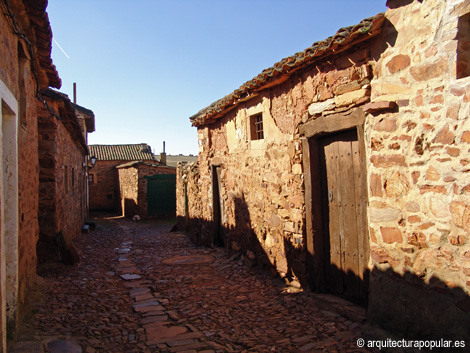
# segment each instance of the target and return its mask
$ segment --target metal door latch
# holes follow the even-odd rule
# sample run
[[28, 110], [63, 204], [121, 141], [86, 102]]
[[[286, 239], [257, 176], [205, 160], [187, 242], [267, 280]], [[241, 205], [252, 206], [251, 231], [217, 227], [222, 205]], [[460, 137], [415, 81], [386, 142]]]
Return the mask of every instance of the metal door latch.
[[330, 189], [328, 193], [328, 199], [330, 203], [333, 201], [333, 190]]

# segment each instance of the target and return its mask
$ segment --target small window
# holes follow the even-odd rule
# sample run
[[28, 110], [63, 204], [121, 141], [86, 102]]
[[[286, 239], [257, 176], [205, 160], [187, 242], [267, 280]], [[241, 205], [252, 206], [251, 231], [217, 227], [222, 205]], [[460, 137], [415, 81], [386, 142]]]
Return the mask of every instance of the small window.
[[107, 194], [107, 198], [108, 200], [112, 200], [113, 199], [113, 195], [114, 194], [111, 193]]
[[94, 183], [94, 174], [89, 174], [89, 181], [90, 183]]
[[73, 167], [71, 170], [71, 183], [72, 189], [74, 188], [75, 184], [75, 171]]
[[263, 121], [263, 117], [261, 112], [260, 114], [257, 114], [250, 117], [250, 122], [251, 140], [260, 140], [264, 139]]
[[457, 79], [458, 79], [470, 76], [470, 13], [469, 13], [459, 18], [457, 41], [458, 39], [457, 56]]

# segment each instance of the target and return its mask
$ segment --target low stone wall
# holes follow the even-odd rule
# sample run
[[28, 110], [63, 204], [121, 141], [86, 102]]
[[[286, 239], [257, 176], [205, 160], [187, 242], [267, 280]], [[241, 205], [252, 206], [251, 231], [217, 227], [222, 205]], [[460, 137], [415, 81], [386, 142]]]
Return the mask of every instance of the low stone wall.
[[141, 162], [135, 162], [128, 165], [117, 166], [118, 173], [122, 212], [125, 217], [132, 217], [137, 214], [141, 217], [148, 217], [147, 185], [147, 180], [145, 177], [156, 175], [172, 175], [176, 174], [176, 168], [172, 167], [157, 165], [151, 163]]

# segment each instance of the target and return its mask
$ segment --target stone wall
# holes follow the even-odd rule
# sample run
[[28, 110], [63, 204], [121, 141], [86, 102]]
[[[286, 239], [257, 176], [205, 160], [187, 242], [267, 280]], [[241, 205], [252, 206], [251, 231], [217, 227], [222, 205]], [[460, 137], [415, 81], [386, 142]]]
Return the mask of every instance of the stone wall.
[[[345, 111], [369, 101], [371, 72], [368, 46], [364, 44], [352, 50], [347, 51], [342, 55], [293, 75], [290, 80], [278, 86], [260, 92], [259, 96], [239, 105], [238, 109], [234, 110], [212, 124], [198, 129], [199, 145], [199, 181], [201, 210], [193, 211], [194, 206], [189, 207], [190, 219], [197, 213], [200, 221], [206, 224], [206, 231], [200, 231], [201, 242], [207, 244], [213, 242], [214, 233], [213, 206], [213, 186], [214, 166], [221, 166], [219, 185], [222, 204], [222, 226], [224, 230], [225, 246], [237, 251], [242, 249], [250, 262], [258, 262], [273, 267], [277, 273], [289, 280], [306, 280], [304, 180], [302, 161], [302, 146], [298, 126], [328, 110], [332, 113]], [[249, 117], [259, 113], [263, 113], [264, 140], [251, 140], [249, 132]], [[179, 216], [183, 216], [183, 201], [179, 200]]]
[[[177, 167], [176, 182], [176, 209], [177, 225], [179, 230], [186, 231], [195, 242], [201, 244], [202, 240], [200, 236], [201, 232], [205, 234], [209, 231], [204, 228], [207, 224], [203, 222], [203, 211], [202, 203], [199, 201], [201, 196], [199, 178], [200, 180], [198, 162], [188, 164], [178, 163]], [[211, 245], [210, 243], [206, 245]]]
[[[1, 92], [2, 107], [1, 122], [2, 133], [0, 149], [2, 157], [2, 172], [1, 179], [4, 199], [2, 203], [1, 235], [3, 244], [1, 255], [2, 271], [0, 289], [1, 306], [0, 317], [0, 350], [5, 349], [7, 330], [9, 335], [13, 335], [19, 322], [23, 316], [28, 292], [32, 289], [36, 275], [36, 260], [35, 245], [38, 238], [38, 225], [37, 221], [38, 199], [37, 191], [38, 185], [37, 138], [35, 85], [30, 62], [26, 59], [22, 45], [2, 14], [0, 25], [0, 34], [2, 38], [0, 46]], [[17, 151], [9, 155], [8, 150]]]
[[72, 239], [79, 235], [86, 216], [86, 172], [84, 164], [87, 151], [73, 138], [63, 122], [67, 119], [75, 119], [75, 116], [62, 115], [62, 120], [58, 120], [56, 116], [50, 111], [63, 112], [61, 108], [62, 102], [52, 101], [48, 103], [49, 109], [40, 106], [38, 125], [39, 129], [39, 144], [40, 178], [39, 221], [42, 246], [38, 247], [40, 262], [56, 261], [55, 236], [60, 232]]
[[24, 74], [25, 85], [23, 93], [23, 100], [25, 108], [24, 115], [22, 118], [24, 123], [19, 125], [18, 134], [19, 149], [18, 160], [18, 172], [19, 181], [18, 186], [19, 208], [19, 238], [18, 249], [19, 261], [18, 265], [19, 275], [19, 291], [18, 295], [19, 303], [20, 317], [24, 315], [23, 308], [27, 301], [28, 293], [35, 285], [37, 261], [36, 246], [39, 237], [38, 212], [39, 195], [38, 194], [39, 185], [38, 164], [38, 152], [37, 105], [38, 101], [35, 97], [35, 87], [30, 71], [25, 68]]
[[142, 217], [148, 217], [147, 186], [147, 181], [146, 176], [173, 174], [176, 174], [176, 169], [173, 167], [160, 166], [153, 164], [140, 162], [136, 162], [129, 166], [118, 167], [119, 184], [121, 199], [121, 206], [123, 211], [123, 215], [127, 217], [133, 217], [134, 215], [138, 215]]
[[123, 163], [123, 161], [97, 161], [94, 167], [88, 173], [93, 176], [93, 182], [89, 182], [89, 204], [90, 210], [107, 210], [120, 212], [118, 174], [115, 167]]
[[[364, 144], [367, 186], [367, 224], [370, 249], [369, 269], [370, 273], [368, 315], [370, 320], [407, 336], [467, 338], [470, 321], [469, 285], [470, 281], [469, 202], [470, 125], [469, 121], [470, 77], [464, 77], [470, 56], [468, 49], [470, 40], [466, 30], [470, 25], [470, 5], [464, 0], [391, 1], [380, 36], [295, 73], [286, 82], [261, 91], [215, 121], [198, 127], [199, 165], [179, 166], [177, 176], [177, 213], [179, 225], [189, 230], [192, 238], [200, 244], [212, 245], [221, 237], [226, 248], [243, 253], [248, 264], [263, 263], [290, 282], [308, 283], [308, 239], [305, 188], [307, 171], [302, 163], [305, 151], [302, 147], [302, 138], [308, 138], [306, 131], [312, 127], [322, 133], [344, 130], [344, 121], [359, 111], [364, 118], [357, 128], [360, 141]], [[264, 138], [256, 141], [250, 138], [250, 115], [263, 114]]]
[[[39, 236], [38, 213], [39, 165], [38, 166], [37, 90], [47, 88], [51, 75], [44, 70], [52, 69], [45, 58], [48, 52], [38, 50], [38, 46], [47, 47], [48, 37], [42, 36], [41, 30], [47, 31], [47, 17], [30, 19], [22, 1], [11, 0], [7, 11], [12, 11], [10, 18], [5, 10], [0, 17], [0, 72], [1, 123], [0, 154], [2, 161], [2, 171], [0, 175], [0, 186], [2, 193], [0, 202], [2, 218], [0, 222], [2, 245], [0, 252], [0, 351], [6, 352], [6, 337], [13, 338], [18, 324], [22, 319], [27, 308], [28, 300], [36, 280], [36, 244]], [[56, 77], [56, 84], [61, 81]], [[17, 25], [13, 29], [13, 21]]]
[[[431, 0], [423, 2], [415, 1], [405, 7], [391, 1], [391, 7], [386, 14], [391, 24], [381, 40], [392, 43], [379, 58], [375, 66], [375, 77], [372, 83], [372, 103], [378, 106], [382, 102], [395, 102], [398, 106], [398, 112], [377, 111], [367, 117], [365, 128], [367, 142], [369, 190], [369, 222], [373, 271], [370, 286], [369, 318], [390, 327], [397, 327], [422, 335], [431, 335], [441, 331], [434, 325], [438, 322], [444, 336], [462, 337], [469, 334], [466, 328], [470, 324], [469, 287], [470, 282], [469, 201], [470, 126], [469, 113], [470, 77], [457, 79], [457, 49], [459, 45], [459, 18], [470, 11], [469, 2]], [[395, 32], [397, 37], [390, 41], [390, 34]]]
[[133, 167], [127, 168], [120, 168], [117, 170], [118, 174], [120, 191], [121, 203], [122, 214], [127, 217], [132, 217], [135, 215], [144, 215], [139, 212], [138, 207], [139, 202], [138, 195], [138, 185], [139, 173], [138, 169]]

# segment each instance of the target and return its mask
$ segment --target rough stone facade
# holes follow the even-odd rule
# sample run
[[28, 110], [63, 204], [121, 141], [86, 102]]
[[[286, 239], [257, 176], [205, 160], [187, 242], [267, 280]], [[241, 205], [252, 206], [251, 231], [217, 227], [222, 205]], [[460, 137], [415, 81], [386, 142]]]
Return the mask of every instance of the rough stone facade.
[[38, 126], [39, 130], [39, 163], [40, 167], [39, 208], [40, 241], [37, 248], [38, 250], [39, 262], [57, 261], [57, 247], [55, 237], [61, 231], [67, 238], [72, 239], [79, 235], [87, 215], [87, 161], [88, 149], [86, 145], [86, 136], [87, 130], [83, 131], [82, 126], [76, 115], [76, 111], [68, 97], [52, 90], [41, 92], [48, 103], [47, 108], [43, 106], [39, 108]]
[[158, 175], [176, 174], [176, 168], [149, 163], [141, 162], [133, 162], [118, 166], [117, 166], [119, 182], [121, 202], [122, 214], [127, 217], [132, 217], [137, 214], [141, 217], [148, 217], [148, 212], [147, 181], [146, 177]]
[[39, 235], [38, 216], [38, 198], [39, 178], [37, 113], [38, 100], [36, 94], [38, 90], [53, 87], [59, 88], [61, 83], [50, 58], [51, 42], [50, 26], [45, 11], [46, 1], [37, 1], [32, 8], [29, 1], [13, 1], [1, 2], [2, 15], [0, 21], [0, 72], [1, 124], [2, 131], [0, 147], [3, 171], [0, 175], [1, 201], [1, 217], [0, 226], [1, 232], [0, 273], [0, 352], [6, 352], [6, 336], [12, 337], [18, 323], [22, 318], [29, 292], [34, 285], [36, 277], [36, 244]]
[[469, 118], [470, 77], [458, 77], [459, 68], [468, 65], [469, 46], [468, 29], [470, 6], [467, 1], [416, 1], [406, 6], [392, 6], [386, 13], [391, 25], [384, 30], [383, 41], [393, 42], [377, 60], [372, 85], [372, 100], [377, 105], [383, 102], [396, 102], [398, 109], [392, 112], [381, 111], [368, 115], [365, 123], [369, 188], [369, 218], [372, 274], [368, 317], [383, 324], [429, 335], [437, 331], [436, 322], [442, 329], [441, 335], [448, 335], [451, 329], [456, 337], [468, 335], [467, 327], [470, 323], [470, 273], [469, 212], [470, 208], [469, 187], [469, 146], [470, 124]]
[[[353, 131], [357, 136], [360, 169], [355, 183], [364, 189], [356, 211], [366, 236], [362, 253], [367, 268], [360, 279], [368, 288], [365, 297], [370, 320], [409, 336], [467, 338], [470, 321], [469, 277], [470, 273], [468, 172], [470, 135], [469, 114], [470, 81], [468, 74], [469, 43], [468, 32], [470, 8], [467, 1], [455, 0], [389, 1], [385, 17], [376, 17], [370, 25], [354, 30], [343, 29], [336, 35], [346, 39], [316, 44], [300, 55], [283, 60], [233, 93], [197, 114], [191, 119], [198, 128], [199, 147], [199, 165], [179, 166], [177, 177], [177, 214], [181, 227], [187, 226], [195, 241], [206, 244], [223, 244], [226, 248], [243, 252], [247, 263], [264, 263], [289, 282], [316, 290], [328, 290], [321, 258], [334, 255], [323, 254], [324, 214], [316, 189], [320, 189], [319, 144], [343, 131]], [[262, 139], [253, 135], [253, 118], [262, 114], [263, 132]], [[359, 40], [365, 31], [371, 34], [368, 40]], [[334, 196], [328, 193], [326, 202], [333, 203]], [[316, 59], [305, 59], [314, 50]], [[339, 170], [346, 175], [350, 170]]]
[[95, 165], [89, 172], [90, 176], [89, 189], [89, 204], [90, 210], [103, 210], [121, 213], [120, 190], [118, 173], [116, 167], [125, 163], [139, 161], [150, 163], [156, 163], [155, 159], [150, 147], [146, 144], [130, 144], [128, 145], [90, 145], [90, 156], [94, 156], [98, 159]]
[[89, 183], [90, 197], [90, 210], [113, 210], [120, 211], [119, 201], [120, 197], [119, 198], [118, 176], [116, 170], [116, 166], [122, 164], [122, 161], [97, 161], [94, 167], [90, 171], [91, 178]]

